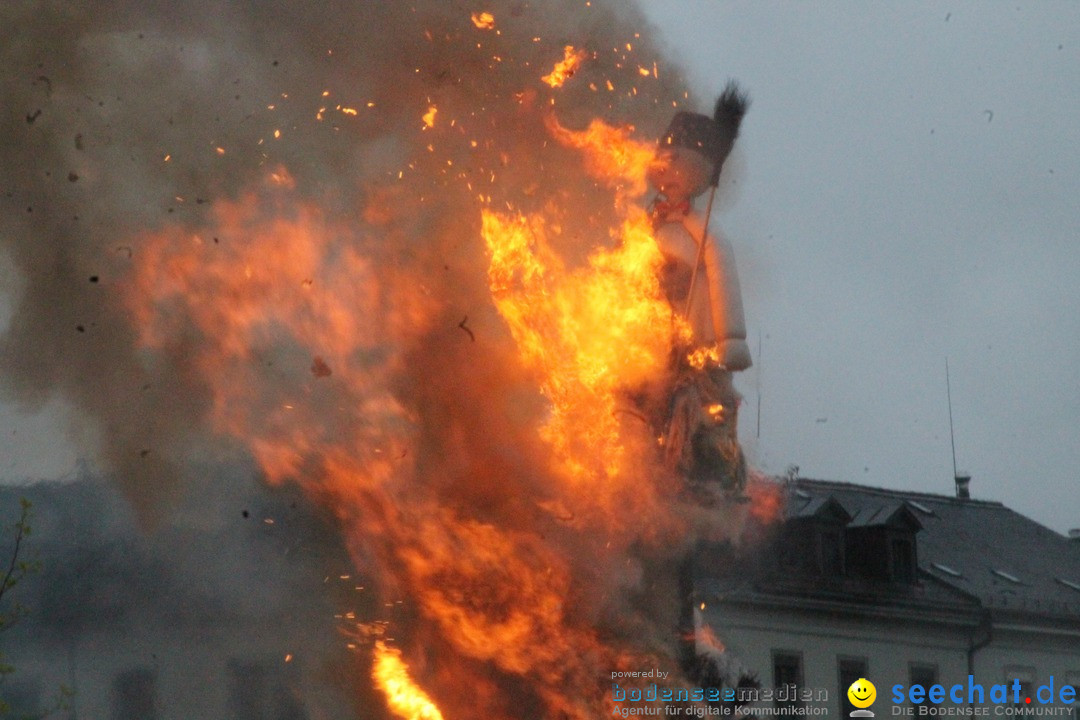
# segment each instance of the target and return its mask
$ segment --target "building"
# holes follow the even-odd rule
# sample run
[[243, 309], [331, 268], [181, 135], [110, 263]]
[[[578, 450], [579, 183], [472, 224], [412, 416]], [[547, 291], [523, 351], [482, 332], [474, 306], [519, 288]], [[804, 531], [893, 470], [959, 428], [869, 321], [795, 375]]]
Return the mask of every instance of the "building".
[[[190, 486], [185, 497], [153, 527], [137, 527], [131, 509], [111, 484], [96, 478], [0, 487], [0, 549], [10, 550], [10, 530], [22, 497], [32, 501], [31, 534], [21, 548], [20, 559], [37, 562], [40, 570], [25, 577], [4, 599], [4, 612], [20, 602], [27, 610], [19, 622], [0, 634], [0, 651], [14, 669], [0, 684], [0, 696], [12, 706], [11, 718], [47, 716], [61, 720], [181, 720], [229, 718], [233, 720], [313, 720], [356, 716], [355, 661], [341, 633], [343, 607], [363, 611], [365, 599], [335, 529], [293, 488], [265, 488], [252, 474], [216, 467]], [[53, 711], [62, 688], [70, 692], [61, 711]]]
[[[216, 468], [170, 517], [151, 530], [137, 529], [126, 505], [110, 485], [93, 479], [0, 489], [0, 510], [17, 509], [19, 496], [32, 499], [35, 515], [28, 559], [39, 559], [42, 570], [18, 585], [16, 598], [30, 609], [23, 622], [0, 635], [0, 649], [16, 669], [0, 687], [19, 717], [48, 710], [62, 685], [74, 690], [68, 710], [52, 717], [112, 720], [315, 720], [345, 717], [381, 717], [382, 700], [368, 684], [369, 669], [347, 651], [340, 615], [351, 606], [362, 618], [379, 615], [332, 526], [294, 490], [262, 487], [254, 478], [225, 476]], [[794, 684], [817, 694], [826, 690], [829, 715], [849, 710], [841, 704], [852, 681], [865, 676], [878, 686], [877, 716], [890, 715], [891, 686], [965, 683], [969, 674], [984, 686], [1018, 680], [1026, 697], [1047, 684], [1080, 686], [1080, 539], [1070, 540], [994, 502], [807, 480], [776, 484], [783, 500], [780, 518], [748, 526], [743, 544], [702, 548], [691, 569], [692, 617], [768, 689]]]
[[[694, 561], [692, 601], [696, 625], [708, 627], [766, 688], [789, 685], [829, 691], [829, 714], [850, 712], [845, 691], [854, 680], [865, 677], [877, 685], [879, 715], [892, 713], [892, 686], [968, 684], [968, 675], [983, 686], [1020, 681], [1021, 703], [1053, 679], [1055, 698], [1064, 684], [1080, 688], [1080, 538], [1067, 538], [996, 502], [970, 499], [965, 481], [958, 484], [957, 497], [883, 489], [836, 482], [794, 479], [780, 483], [782, 516], [772, 523], [749, 528], [752, 539], [736, 549], [729, 546], [704, 548]], [[1075, 716], [1075, 707], [1055, 712]]]

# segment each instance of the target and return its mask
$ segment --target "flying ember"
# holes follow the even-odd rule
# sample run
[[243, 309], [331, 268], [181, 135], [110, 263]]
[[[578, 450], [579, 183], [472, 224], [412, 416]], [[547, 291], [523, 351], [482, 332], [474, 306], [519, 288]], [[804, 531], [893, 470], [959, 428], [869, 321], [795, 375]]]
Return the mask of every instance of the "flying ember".
[[562, 87], [565, 82], [575, 74], [583, 62], [590, 55], [584, 50], [575, 48], [568, 44], [564, 49], [564, 58], [557, 62], [550, 73], [542, 77], [542, 80], [553, 88]]
[[482, 29], [493, 29], [495, 26], [495, 20], [493, 15], [488, 12], [474, 12], [471, 16], [471, 20], [476, 27]]

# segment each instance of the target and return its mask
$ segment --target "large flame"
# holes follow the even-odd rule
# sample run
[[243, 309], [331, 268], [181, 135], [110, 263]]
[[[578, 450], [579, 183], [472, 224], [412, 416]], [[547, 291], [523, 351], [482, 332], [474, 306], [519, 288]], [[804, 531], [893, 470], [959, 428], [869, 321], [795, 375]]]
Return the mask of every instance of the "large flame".
[[552, 114], [546, 117], [547, 128], [559, 142], [582, 151], [586, 170], [592, 176], [604, 181], [617, 191], [616, 200], [617, 206], [626, 212], [625, 201], [639, 199], [647, 189], [646, 171], [654, 161], [654, 145], [633, 138], [633, 126], [613, 126], [599, 119], [593, 119], [585, 130], [575, 131], [563, 127]]
[[[94, 305], [107, 332], [85, 333], [87, 350], [58, 352], [75, 370], [52, 363], [39, 388], [61, 376], [81, 410], [97, 418], [103, 445], [129, 480], [129, 494], [153, 496], [165, 458], [182, 463], [193, 448], [253, 460], [269, 483], [297, 482], [339, 522], [358, 569], [383, 602], [377, 618], [395, 638], [366, 639], [364, 687], [374, 679], [390, 712], [400, 718], [518, 718], [593, 718], [612, 713], [608, 680], [614, 670], [678, 669], [672, 614], [679, 600], [673, 571], [691, 544], [692, 526], [708, 513], [680, 499], [680, 482], [658, 466], [657, 429], [643, 402], [664, 384], [673, 342], [687, 331], [663, 298], [656, 275], [661, 259], [645, 209], [645, 172], [656, 135], [688, 94], [674, 72], [663, 72], [624, 5], [594, 0], [555, 18], [513, 1], [471, 14], [441, 2], [340, 4], [284, 29], [275, 6], [245, 5], [255, 16], [234, 52], [265, 53], [295, 46], [296, 58], [263, 57], [244, 65], [212, 42], [180, 43], [167, 63], [153, 55], [161, 45], [107, 33], [86, 48], [126, 61], [91, 68], [119, 87], [146, 86], [169, 109], [149, 122], [141, 107], [107, 106], [98, 126], [62, 125], [79, 113], [48, 112], [31, 130], [55, 126], [62, 151], [86, 165], [74, 190], [92, 189], [95, 201], [48, 227], [73, 233], [70, 248], [94, 247], [78, 260], [48, 256], [49, 267], [100, 277], [118, 306]], [[255, 106], [231, 118], [221, 107], [248, 98], [234, 85], [189, 97], [192, 78], [234, 77], [236, 68], [263, 67]], [[151, 146], [129, 154], [142, 172], [111, 172], [129, 149], [108, 150], [120, 125]], [[64, 322], [83, 331], [84, 304], [64, 296]], [[86, 97], [57, 75], [55, 103]], [[51, 286], [27, 290], [28, 302], [50, 297]], [[171, 214], [150, 215], [163, 196]], [[345, 26], [362, 39], [339, 44]], [[36, 234], [26, 254], [41, 252]]]
[[[552, 447], [556, 470], [580, 491], [579, 508], [603, 507], [620, 489], [620, 483], [638, 481], [637, 473], [626, 473], [628, 443], [648, 443], [648, 429], [627, 406], [625, 393], [663, 375], [670, 346], [671, 311], [661, 298], [655, 273], [661, 259], [644, 212], [623, 224], [618, 248], [595, 250], [585, 267], [567, 272], [549, 247], [550, 223], [541, 215], [513, 216], [484, 209], [482, 234], [492, 256], [489, 274], [496, 307], [507, 322], [526, 366], [536, 371], [542, 391], [551, 403], [551, 416], [540, 432]], [[635, 458], [640, 462], [647, 456], [639, 445]]]
[[[139, 240], [139, 256], [128, 286], [128, 303], [144, 348], [170, 357], [180, 354], [211, 391], [211, 417], [218, 432], [243, 441], [272, 483], [294, 478], [333, 506], [352, 535], [358, 557], [387, 584], [408, 598], [449, 652], [528, 681], [540, 702], [567, 717], [590, 718], [607, 704], [593, 679], [605, 669], [663, 662], [621, 640], [600, 642], [588, 612], [566, 604], [595, 594], [575, 581], [583, 569], [544, 537], [546, 533], [597, 555], [601, 566], [633, 543], [677, 536], [679, 524], [655, 460], [655, 436], [630, 399], [631, 393], [663, 375], [671, 345], [671, 311], [659, 294], [656, 272], [660, 259], [647, 216], [620, 191], [621, 224], [596, 234], [586, 263], [573, 267], [555, 248], [567, 210], [554, 205], [536, 212], [502, 212], [477, 202], [478, 240], [487, 248], [490, 297], [516, 349], [502, 359], [519, 378], [490, 392], [535, 390], [541, 398], [524, 424], [547, 451], [534, 453], [547, 466], [528, 470], [517, 462], [474, 467], [476, 486], [516, 483], [520, 496], [494, 517], [469, 504], [460, 473], [424, 455], [422, 409], [395, 390], [406, 356], [441, 313], [418, 275], [379, 264], [376, 249], [347, 241], [354, 233], [296, 194], [296, 183], [283, 167], [241, 197], [214, 203], [212, 227], [194, 231], [174, 226]], [[379, 644], [373, 674], [392, 711], [402, 718], [442, 717], [456, 698], [435, 700], [406, 674], [398, 652]], [[497, 449], [500, 453], [536, 443], [516, 433]], [[497, 325], [476, 320], [475, 332], [497, 333]], [[484, 436], [439, 441], [482, 443]], [[617, 583], [633, 583], [634, 570]], [[470, 408], [488, 418], [492, 409]]]
[[[539, 122], [585, 175], [602, 180], [613, 226], [592, 226], [577, 242], [590, 251], [578, 265], [560, 250], [581, 209], [551, 201], [536, 210], [498, 209], [484, 195], [459, 210], [478, 219], [475, 240], [486, 248], [489, 297], [506, 330], [493, 318], [464, 319], [456, 325], [473, 339], [482, 332], [490, 355], [506, 365], [501, 384], [475, 392], [535, 392], [534, 409], [517, 423], [535, 436], [512, 433], [478, 455], [468, 444], [486, 444], [483, 424], [437, 442], [454, 444], [469, 466], [455, 469], [430, 455], [425, 402], [396, 389], [444, 311], [415, 267], [390, 265], [376, 244], [386, 238], [385, 202], [406, 206], [423, 199], [398, 192], [382, 193], [365, 212], [370, 242], [299, 195], [295, 181], [283, 166], [236, 199], [215, 202], [211, 227], [193, 230], [172, 226], [141, 239], [127, 300], [144, 348], [169, 356], [179, 354], [211, 390], [211, 417], [219, 433], [242, 440], [272, 483], [294, 478], [333, 506], [349, 529], [360, 561], [412, 604], [446, 652], [527, 682], [543, 706], [566, 717], [589, 718], [607, 707], [595, 679], [607, 669], [665, 661], [617, 636], [600, 642], [594, 623], [596, 613], [615, 601], [580, 585], [582, 565], [544, 537], [598, 554], [597, 563], [636, 544], [678, 538], [683, 524], [675, 510], [673, 483], [657, 466], [655, 430], [631, 399], [645, 387], [663, 381], [677, 324], [656, 280], [661, 258], [641, 198], [648, 145], [632, 140], [630, 130], [595, 121], [584, 131], [569, 131], [550, 118]], [[378, 641], [372, 673], [392, 712], [402, 718], [438, 718], [463, 711], [450, 686], [436, 687], [431, 695], [408, 675], [399, 651]], [[469, 500], [469, 493], [493, 494], [506, 509], [495, 513]], [[468, 406], [463, 411], [496, 421], [501, 407]], [[567, 606], [570, 600], [592, 597], [599, 607], [586, 611]], [[490, 463], [484, 452], [519, 452], [524, 456]], [[436, 131], [431, 108], [421, 132]], [[633, 564], [616, 585], [635, 582]], [[503, 347], [499, 332], [507, 332], [513, 348]], [[500, 488], [517, 486], [518, 498]]]

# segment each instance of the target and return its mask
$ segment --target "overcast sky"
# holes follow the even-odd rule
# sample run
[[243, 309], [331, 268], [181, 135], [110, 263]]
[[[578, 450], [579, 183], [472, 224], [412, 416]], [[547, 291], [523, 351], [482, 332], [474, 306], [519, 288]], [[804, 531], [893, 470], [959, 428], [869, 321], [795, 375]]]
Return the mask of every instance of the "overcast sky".
[[[972, 494], [1004, 503], [1060, 532], [1080, 525], [1080, 247], [1080, 3], [795, 3], [647, 0], [644, 9], [703, 99], [715, 96], [729, 76], [741, 81], [754, 98], [734, 160], [737, 191], [721, 201], [716, 221], [732, 240], [739, 264], [756, 367], [736, 378], [745, 399], [740, 431], [752, 461], [769, 474], [797, 464], [803, 476], [949, 494], [953, 491], [945, 369], [949, 358], [958, 466], [974, 475]], [[49, 413], [22, 418], [9, 406], [0, 408], [0, 477], [56, 477], [70, 471], [78, 454]], [[0, 329], [11, 309], [0, 307]]]
[[[753, 461], [770, 474], [798, 464], [802, 476], [948, 494], [954, 492], [944, 362], [949, 358], [958, 467], [973, 474], [972, 496], [997, 500], [1061, 532], [1080, 524], [1080, 3], [800, 3], [649, 0], [642, 5], [703, 98], [715, 97], [727, 77], [738, 78], [754, 96], [741, 139], [737, 195], [716, 219], [736, 247], [756, 368], [736, 378], [746, 400], [739, 429]], [[756, 435], [760, 387], [760, 438]]]

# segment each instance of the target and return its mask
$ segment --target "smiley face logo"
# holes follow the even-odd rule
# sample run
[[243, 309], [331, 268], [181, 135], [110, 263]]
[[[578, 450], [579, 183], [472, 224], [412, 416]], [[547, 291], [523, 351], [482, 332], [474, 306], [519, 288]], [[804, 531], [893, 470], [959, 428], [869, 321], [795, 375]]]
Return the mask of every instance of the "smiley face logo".
[[847, 696], [852, 705], [858, 708], [866, 708], [873, 704], [876, 698], [876, 688], [871, 682], [864, 678], [860, 678], [853, 683], [848, 689]]

